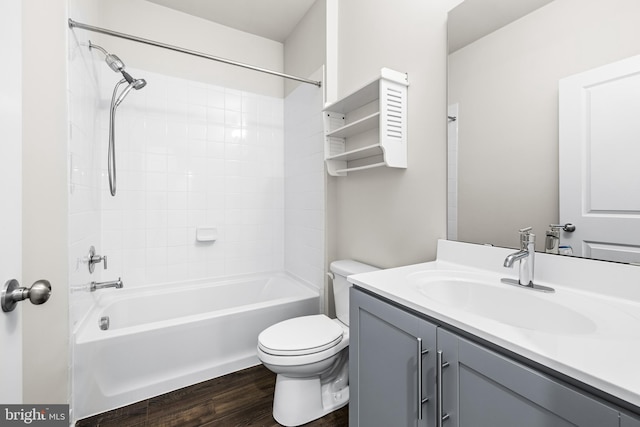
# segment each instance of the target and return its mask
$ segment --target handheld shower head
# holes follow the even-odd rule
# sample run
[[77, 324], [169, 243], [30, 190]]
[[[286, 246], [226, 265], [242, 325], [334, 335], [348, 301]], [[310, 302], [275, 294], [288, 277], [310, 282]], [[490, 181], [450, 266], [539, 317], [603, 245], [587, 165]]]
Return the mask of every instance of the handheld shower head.
[[145, 87], [147, 83], [145, 79], [137, 79], [133, 82], [134, 84], [134, 89], [138, 90], [143, 88]]
[[[132, 89], [139, 90], [146, 86], [147, 82], [143, 79], [135, 79], [125, 71], [125, 66], [122, 60], [115, 55], [108, 52], [103, 48], [97, 45], [93, 44], [89, 40], [89, 49], [95, 48], [102, 52], [105, 56], [105, 61], [110, 68], [115, 72], [120, 72], [124, 78], [119, 81], [115, 86], [112, 95], [110, 113], [108, 160], [108, 170], [110, 194], [115, 197], [116, 191], [116, 166], [115, 143], [115, 118], [117, 108]], [[119, 87], [127, 82], [128, 84], [125, 89], [118, 94]]]
[[[133, 79], [117, 98], [113, 104], [114, 108], [120, 105], [124, 99], [132, 89], [138, 90], [146, 86], [146, 80], [142, 79]], [[127, 79], [123, 79], [120, 83], [124, 83]], [[116, 89], [117, 91], [117, 86]], [[115, 90], [114, 93], [115, 95]]]
[[[115, 86], [112, 95], [110, 111], [109, 130], [108, 164], [109, 189], [112, 196], [116, 196], [116, 165], [115, 142], [115, 119], [117, 107], [122, 103], [124, 99], [132, 89], [139, 90], [146, 86], [147, 82], [143, 79], [134, 79], [124, 71], [122, 71], [125, 78], [121, 79]], [[124, 90], [118, 94], [120, 86], [126, 83], [129, 83]]]

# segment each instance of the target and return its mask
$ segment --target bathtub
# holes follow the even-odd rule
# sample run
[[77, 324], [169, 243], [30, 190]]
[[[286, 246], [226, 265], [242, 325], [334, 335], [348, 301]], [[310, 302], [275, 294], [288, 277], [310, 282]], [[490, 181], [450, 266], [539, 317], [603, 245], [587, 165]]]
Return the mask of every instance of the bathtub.
[[[319, 313], [319, 292], [283, 273], [246, 276], [204, 283], [197, 282], [128, 288], [112, 289], [101, 290], [96, 302], [74, 332], [73, 366], [72, 373], [73, 419], [77, 420], [259, 364], [256, 352], [258, 334], [267, 327], [286, 318]], [[109, 329], [101, 329], [101, 319], [109, 318]]]

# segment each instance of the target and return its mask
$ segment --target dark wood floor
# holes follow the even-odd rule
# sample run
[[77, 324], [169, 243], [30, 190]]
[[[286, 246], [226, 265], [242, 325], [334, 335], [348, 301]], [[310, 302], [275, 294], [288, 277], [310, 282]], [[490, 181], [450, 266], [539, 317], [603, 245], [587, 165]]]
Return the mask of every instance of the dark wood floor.
[[[231, 427], [250, 426], [273, 427], [280, 426], [272, 417], [272, 402], [276, 375], [260, 365], [159, 396], [102, 414], [78, 421], [75, 427]], [[324, 417], [306, 424], [305, 427], [348, 427], [348, 404], [347, 406]]]

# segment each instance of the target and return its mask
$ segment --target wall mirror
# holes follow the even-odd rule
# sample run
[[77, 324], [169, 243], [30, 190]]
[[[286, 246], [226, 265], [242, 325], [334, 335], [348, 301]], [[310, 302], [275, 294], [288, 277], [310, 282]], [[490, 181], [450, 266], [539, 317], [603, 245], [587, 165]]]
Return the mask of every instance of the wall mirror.
[[[519, 246], [519, 229], [532, 225], [536, 238], [536, 250], [544, 252], [546, 234], [550, 224], [574, 223], [576, 227], [574, 234], [559, 230], [560, 246], [571, 246], [574, 255], [624, 262], [640, 263], [640, 101], [640, 2], [632, 0], [466, 0], [449, 12], [448, 29], [449, 46], [448, 57], [448, 171], [449, 175], [448, 238], [456, 240], [515, 248]], [[574, 238], [580, 232], [594, 229], [592, 218], [623, 219], [614, 225], [598, 225], [598, 237]], [[638, 68], [635, 72], [618, 72], [618, 77], [602, 77], [601, 69], [614, 73], [619, 63]], [[578, 200], [578, 218], [564, 208], [572, 197]], [[582, 161], [581, 165], [566, 166], [567, 159]], [[567, 187], [567, 182], [585, 184], [582, 188]], [[584, 145], [567, 150], [567, 142]], [[616, 83], [602, 86], [603, 81]], [[627, 86], [617, 85], [622, 79]]]

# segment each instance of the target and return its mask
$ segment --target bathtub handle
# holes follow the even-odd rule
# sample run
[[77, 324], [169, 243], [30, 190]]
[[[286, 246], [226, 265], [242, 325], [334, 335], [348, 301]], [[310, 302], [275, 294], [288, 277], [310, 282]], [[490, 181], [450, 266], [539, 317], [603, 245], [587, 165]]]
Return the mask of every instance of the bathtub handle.
[[107, 270], [107, 256], [104, 256], [96, 255], [96, 251], [94, 246], [90, 246], [88, 257], [88, 263], [89, 273], [93, 273], [95, 268], [95, 264], [102, 262], [103, 262], [103, 269]]

